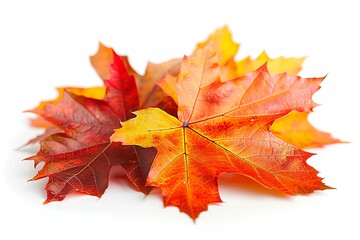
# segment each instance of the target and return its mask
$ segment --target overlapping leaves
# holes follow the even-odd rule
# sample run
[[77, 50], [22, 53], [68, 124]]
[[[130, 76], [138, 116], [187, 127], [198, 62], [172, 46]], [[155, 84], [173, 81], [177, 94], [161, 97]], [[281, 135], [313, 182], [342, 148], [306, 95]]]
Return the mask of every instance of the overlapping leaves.
[[312, 147], [318, 147], [339, 141], [328, 134], [315, 129], [307, 120], [308, 115], [316, 105], [312, 100], [312, 96], [319, 88], [323, 78], [302, 78], [297, 76], [304, 58], [286, 58], [270, 59], [264, 51], [257, 59], [246, 58], [237, 62], [234, 58], [240, 45], [233, 42], [228, 28], [224, 27], [215, 31], [206, 41], [199, 43], [192, 54], [181, 59], [174, 59], [161, 64], [149, 63], [143, 77], [133, 70], [125, 57], [120, 57], [111, 49], [100, 44], [98, 53], [91, 57], [91, 63], [104, 82], [104, 86], [89, 88], [59, 88], [59, 97], [55, 100], [41, 103], [38, 107], [30, 111], [40, 116], [32, 121], [32, 125], [45, 128], [45, 133], [33, 139], [29, 143], [40, 142], [40, 150], [35, 156], [27, 158], [35, 161], [36, 166], [40, 161], [45, 163], [33, 180], [48, 177], [46, 202], [60, 200], [75, 191], [101, 197], [108, 185], [109, 171], [115, 164], [123, 167], [129, 180], [142, 192], [148, 193], [152, 187], [161, 187], [165, 206], [176, 206], [194, 219], [212, 203], [220, 202], [217, 180], [222, 173], [237, 173], [248, 177], [268, 188], [273, 188], [287, 194], [309, 193], [328, 188], [317, 175], [317, 171], [306, 163], [311, 154], [301, 149]]

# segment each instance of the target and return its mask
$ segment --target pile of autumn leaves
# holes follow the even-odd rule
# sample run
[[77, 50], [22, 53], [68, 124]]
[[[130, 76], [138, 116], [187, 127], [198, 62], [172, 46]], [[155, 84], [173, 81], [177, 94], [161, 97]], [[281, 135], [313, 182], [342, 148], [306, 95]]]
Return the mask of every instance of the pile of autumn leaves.
[[221, 202], [217, 181], [221, 173], [237, 173], [248, 177], [268, 188], [272, 188], [287, 194], [304, 194], [328, 188], [317, 175], [317, 171], [305, 162], [312, 154], [301, 149], [339, 142], [328, 134], [317, 130], [307, 120], [308, 115], [316, 105], [312, 100], [312, 96], [319, 88], [323, 78], [302, 78], [295, 75], [300, 71], [303, 58], [284, 58], [270, 59], [264, 52], [256, 59], [246, 58], [240, 61], [233, 60], [240, 45], [233, 42], [228, 28], [224, 27], [215, 31], [205, 42], [198, 44], [192, 55], [159, 64], [149, 63], [143, 76], [136, 73], [129, 64], [126, 57], [119, 56], [111, 49], [100, 44], [99, 50], [91, 59], [91, 63], [104, 82], [104, 86], [89, 88], [58, 87], [59, 95], [54, 101], [43, 102], [31, 111], [39, 116], [30, 123], [36, 127], [46, 128], [44, 133], [28, 143], [40, 142], [40, 150], [36, 155], [28, 158], [37, 164], [44, 161], [44, 165], [33, 179], [48, 178], [46, 202], [58, 201], [75, 191], [100, 197], [108, 186], [110, 168], [115, 165], [121, 165], [129, 180], [139, 190], [148, 194], [153, 187], [161, 188], [165, 206], [174, 205], [194, 219], [212, 203]]

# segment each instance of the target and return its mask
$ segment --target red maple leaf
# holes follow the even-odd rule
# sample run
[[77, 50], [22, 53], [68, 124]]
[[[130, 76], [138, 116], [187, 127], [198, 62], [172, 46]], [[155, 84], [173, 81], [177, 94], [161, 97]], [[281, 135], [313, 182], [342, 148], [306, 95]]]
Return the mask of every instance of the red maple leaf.
[[40, 162], [45, 162], [44, 166], [33, 179], [34, 181], [48, 176], [49, 180], [46, 186], [47, 196], [46, 202], [61, 200], [74, 191], [80, 192], [100, 197], [108, 186], [109, 172], [112, 166], [121, 165], [130, 181], [140, 190], [145, 193], [149, 193], [149, 187], [145, 187], [145, 180], [155, 153], [155, 149], [144, 149], [133, 146], [125, 146], [120, 143], [112, 143], [108, 140], [115, 128], [121, 127], [120, 123], [133, 117], [132, 111], [139, 109], [139, 98], [134, 76], [129, 75], [123, 60], [113, 52], [113, 63], [110, 70], [111, 76], [108, 80], [104, 80], [106, 92], [102, 100], [75, 94], [65, 89], [59, 101], [45, 103], [42, 107], [29, 111], [37, 114], [61, 131], [49, 136], [44, 136], [40, 143], [41, 147], [40, 151], [34, 156], [26, 159], [35, 161], [35, 166]]

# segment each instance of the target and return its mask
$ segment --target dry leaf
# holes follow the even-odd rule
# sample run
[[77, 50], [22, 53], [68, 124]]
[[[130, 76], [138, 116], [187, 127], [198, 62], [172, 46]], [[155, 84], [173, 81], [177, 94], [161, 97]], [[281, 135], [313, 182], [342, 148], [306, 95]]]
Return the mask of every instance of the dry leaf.
[[135, 111], [136, 117], [122, 123], [122, 127], [112, 135], [110, 140], [128, 145], [137, 145], [143, 147], [156, 147], [158, 152], [147, 178], [147, 185], [161, 187], [165, 206], [176, 206], [195, 220], [201, 212], [207, 210], [208, 204], [221, 201], [218, 191], [217, 180], [220, 174], [227, 172], [242, 174], [255, 180], [268, 188], [273, 188], [288, 194], [308, 193], [328, 188], [317, 175], [317, 171], [305, 162], [311, 155], [283, 141], [272, 134], [269, 130], [272, 122], [293, 110], [310, 111], [317, 105], [311, 100], [313, 93], [317, 91], [322, 78], [303, 78], [282, 74], [276, 75], [270, 74], [265, 66], [235, 79], [223, 82], [220, 79], [220, 70], [216, 53], [210, 45], [203, 48], [199, 48], [192, 57], [184, 57], [180, 73], [176, 83], [178, 99], [178, 119], [159, 109], [153, 108]]

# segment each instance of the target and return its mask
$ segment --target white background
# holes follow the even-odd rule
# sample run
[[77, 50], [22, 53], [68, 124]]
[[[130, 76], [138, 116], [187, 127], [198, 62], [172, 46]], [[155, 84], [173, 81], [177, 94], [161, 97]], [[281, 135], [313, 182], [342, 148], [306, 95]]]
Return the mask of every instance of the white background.
[[[9, 236], [13, 239], [68, 239], [78, 237], [84, 239], [135, 239], [140, 238], [197, 239], [230, 237], [241, 239], [360, 239], [359, 226], [360, 211], [359, 185], [359, 102], [359, 63], [360, 45], [359, 31], [360, 15], [355, 1], [203, 1], [67, 1], [2, 1], [0, 5], [0, 100], [1, 107], [0, 130], [0, 219], [4, 221], [0, 226], [0, 239]], [[290, 57], [307, 56], [301, 76], [327, 76], [322, 88], [313, 99], [322, 104], [311, 117], [311, 121], [320, 129], [332, 132], [335, 136], [351, 142], [313, 150], [318, 154], [309, 160], [309, 164], [317, 168], [327, 184], [338, 189], [315, 193], [309, 196], [284, 197], [272, 191], [267, 190], [236, 176], [223, 176], [220, 180], [220, 191], [224, 204], [210, 206], [208, 211], [201, 214], [196, 223], [175, 208], [163, 208], [158, 190], [146, 197], [130, 188], [124, 180], [114, 179], [102, 198], [79, 195], [68, 197], [64, 201], [42, 205], [45, 195], [44, 187], [47, 180], [27, 182], [36, 172], [31, 163], [20, 160], [37, 152], [36, 145], [17, 152], [15, 149], [40, 132], [30, 128], [27, 120], [30, 115], [21, 111], [35, 107], [40, 100], [50, 99], [56, 96], [55, 87], [67, 85], [90, 86], [102, 84], [90, 64], [88, 57], [96, 52], [99, 40], [112, 47], [120, 54], [129, 55], [131, 63], [138, 72], [143, 72], [148, 60], [159, 62], [191, 53], [196, 43], [203, 40], [214, 30], [225, 24], [232, 30], [234, 40], [241, 43], [238, 59], [249, 55], [256, 57], [264, 48], [271, 57], [285, 56]]]

